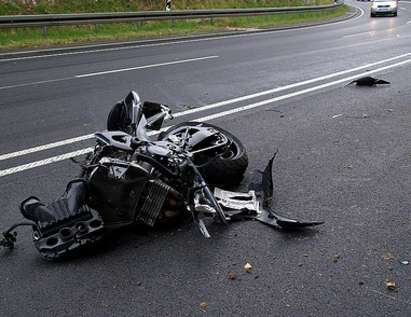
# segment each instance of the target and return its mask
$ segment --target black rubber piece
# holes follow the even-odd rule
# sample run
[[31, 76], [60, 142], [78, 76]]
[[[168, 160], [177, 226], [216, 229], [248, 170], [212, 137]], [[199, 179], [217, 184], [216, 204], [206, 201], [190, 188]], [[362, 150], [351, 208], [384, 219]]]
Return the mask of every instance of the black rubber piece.
[[199, 167], [198, 168], [203, 177], [208, 184], [224, 186], [235, 185], [240, 183], [248, 166], [248, 158], [246, 149], [240, 140], [229, 132], [217, 126], [208, 123], [192, 122], [183, 122], [172, 127], [159, 135], [159, 140], [164, 140], [176, 130], [184, 126], [196, 126], [200, 125], [206, 127], [211, 127], [219, 131], [232, 141], [232, 146], [234, 146], [236, 151], [235, 155], [229, 158], [224, 158], [224, 155], [220, 155]]

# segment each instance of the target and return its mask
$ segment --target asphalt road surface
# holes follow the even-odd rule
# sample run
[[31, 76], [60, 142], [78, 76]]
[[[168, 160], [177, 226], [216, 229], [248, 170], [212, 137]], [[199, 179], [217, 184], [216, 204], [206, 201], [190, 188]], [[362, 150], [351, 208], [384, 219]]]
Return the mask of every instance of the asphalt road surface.
[[[144, 99], [168, 103], [177, 115], [176, 122], [198, 119], [212, 122], [232, 132], [242, 140], [249, 150], [250, 166], [239, 190], [245, 190], [250, 182], [258, 180], [255, 170], [263, 168], [276, 148], [280, 151], [274, 170], [276, 209], [285, 215], [325, 221], [325, 225], [299, 233], [280, 232], [255, 222], [235, 223], [226, 228], [216, 224], [209, 227], [213, 239], [205, 240], [193, 225], [188, 223], [169, 230], [141, 232], [123, 231], [102, 250], [68, 262], [48, 263], [41, 259], [32, 245], [29, 229], [20, 230], [17, 248], [12, 253], [0, 251], [0, 316], [361, 316], [411, 316], [411, 265], [401, 264], [411, 260], [411, 41], [411, 2], [401, 1], [398, 17], [369, 18], [369, 3], [353, 3], [364, 10], [356, 18], [337, 24], [302, 29], [129, 47], [44, 55], [35, 53], [24, 57], [0, 55], [0, 227], [4, 228], [21, 218], [18, 203], [31, 194], [49, 202], [59, 196], [78, 170], [67, 158], [87, 151], [93, 143], [90, 134], [105, 127], [106, 116], [112, 105], [134, 88]], [[388, 80], [392, 85], [376, 88], [345, 86], [350, 80], [366, 74]], [[386, 279], [395, 281], [398, 289], [389, 291], [386, 286]], [[247, 261], [253, 265], [252, 273], [244, 273], [243, 266]], [[228, 280], [230, 270], [238, 275], [236, 280]], [[202, 302], [209, 303], [205, 311], [199, 307]]]

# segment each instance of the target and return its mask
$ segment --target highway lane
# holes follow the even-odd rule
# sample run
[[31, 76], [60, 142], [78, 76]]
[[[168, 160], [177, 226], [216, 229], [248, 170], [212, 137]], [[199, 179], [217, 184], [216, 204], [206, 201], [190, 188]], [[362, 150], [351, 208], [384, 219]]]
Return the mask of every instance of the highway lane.
[[[22, 235], [17, 251], [0, 259], [3, 286], [0, 291], [1, 311], [6, 315], [24, 315], [44, 311], [54, 315], [98, 315], [181, 316], [202, 314], [197, 305], [204, 300], [210, 303], [209, 315], [348, 316], [406, 316], [409, 312], [409, 267], [381, 259], [385, 252], [392, 252], [400, 259], [411, 259], [408, 249], [410, 204], [404, 197], [409, 197], [410, 180], [409, 173], [410, 125], [409, 100], [410, 64], [405, 64], [374, 74], [394, 82], [390, 87], [368, 90], [344, 87], [344, 82], [268, 103], [255, 110], [230, 115], [213, 121], [235, 133], [245, 142], [250, 153], [251, 165], [242, 189], [257, 176], [251, 171], [264, 165], [272, 149], [279, 146], [281, 152], [276, 173], [279, 210], [289, 214], [325, 219], [327, 225], [309, 234], [283, 235], [256, 223], [239, 223], [225, 230], [213, 225], [214, 240], [204, 241], [190, 225], [182, 225], [179, 232], [169, 231], [143, 234], [125, 233], [105, 251], [68, 263], [53, 265], [39, 260], [27, 236]], [[214, 59], [19, 88], [0, 90], [1, 154], [90, 133], [104, 127], [105, 116], [112, 104], [130, 89], [137, 89], [146, 98], [173, 104], [176, 112], [187, 110], [183, 105], [201, 106], [311, 79], [409, 53], [410, 47], [409, 31], [411, 15], [404, 10], [397, 18], [370, 19], [365, 15], [355, 21], [318, 28], [152, 47], [0, 63], [1, 86], [73, 76], [79, 74], [209, 56], [219, 56]], [[2, 226], [18, 219], [16, 204], [28, 195], [36, 194], [47, 200], [55, 198], [76, 171], [70, 162], [64, 161], [0, 178], [0, 188], [3, 210], [0, 219]], [[201, 117], [294, 93], [363, 72], [366, 68], [228, 104], [224, 107], [177, 118], [181, 120]], [[7, 168], [86, 147], [90, 142], [84, 141], [7, 160], [0, 161], [0, 168]], [[385, 291], [384, 278], [395, 278], [400, 286], [398, 294]], [[253, 262], [255, 269], [253, 275], [240, 274], [244, 261]], [[375, 69], [406, 61], [410, 57], [401, 57], [368, 68]], [[232, 269], [241, 276], [231, 285], [225, 276]], [[336, 264], [330, 260], [336, 253], [342, 257]], [[28, 298], [23, 307], [21, 298]], [[65, 287], [58, 287], [62, 279]]]
[[[110, 75], [76, 79], [39, 85], [0, 90], [2, 107], [1, 124], [6, 141], [2, 144], [5, 153], [16, 150], [16, 145], [6, 140], [18, 130], [21, 137], [17, 141], [22, 149], [34, 144], [38, 145], [77, 136], [78, 132], [90, 133], [100, 125], [110, 106], [130, 89], [136, 89], [147, 99], [156, 99], [169, 104], [203, 105], [311, 78], [405, 53], [409, 45], [407, 17], [401, 13], [397, 20], [387, 19], [370, 20], [366, 15], [355, 21], [325, 27], [265, 34], [219, 40], [211, 40], [189, 43], [70, 56], [62, 56], [36, 60], [21, 60], [0, 63], [0, 87], [49, 80], [54, 80], [94, 72], [129, 67], [134, 67], [216, 55], [218, 59], [189, 64], [174, 65]], [[346, 37], [365, 30], [376, 32], [366, 38]], [[15, 123], [16, 118], [24, 118], [26, 123], [24, 129]], [[46, 112], [50, 120], [43, 126], [39, 125]], [[377, 45], [379, 49], [370, 50], [370, 45]], [[27, 109], [36, 108], [35, 114]], [[53, 124], [62, 128], [56, 130]], [[34, 139], [27, 135], [36, 135]], [[80, 117], [87, 118], [81, 122]]]

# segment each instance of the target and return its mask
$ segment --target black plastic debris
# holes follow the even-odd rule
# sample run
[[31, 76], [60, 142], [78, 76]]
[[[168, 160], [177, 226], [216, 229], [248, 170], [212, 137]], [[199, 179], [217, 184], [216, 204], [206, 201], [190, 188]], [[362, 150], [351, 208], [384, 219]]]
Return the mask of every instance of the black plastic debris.
[[347, 86], [352, 84], [356, 84], [358, 86], [364, 86], [373, 87], [379, 85], [386, 85], [391, 83], [389, 82], [384, 80], [378, 79], [368, 76], [367, 77], [363, 77], [355, 80], [347, 84]]

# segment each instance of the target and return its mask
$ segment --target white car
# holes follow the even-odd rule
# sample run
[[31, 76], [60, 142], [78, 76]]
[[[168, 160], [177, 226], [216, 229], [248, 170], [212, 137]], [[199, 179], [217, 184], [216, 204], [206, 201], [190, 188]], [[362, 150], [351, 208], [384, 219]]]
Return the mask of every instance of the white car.
[[397, 16], [398, 8], [398, 0], [390, 1], [392, 0], [373, 0], [371, 5], [370, 14], [371, 17], [374, 17], [378, 15], [385, 15], [389, 14], [390, 15]]

